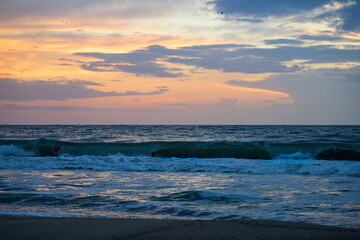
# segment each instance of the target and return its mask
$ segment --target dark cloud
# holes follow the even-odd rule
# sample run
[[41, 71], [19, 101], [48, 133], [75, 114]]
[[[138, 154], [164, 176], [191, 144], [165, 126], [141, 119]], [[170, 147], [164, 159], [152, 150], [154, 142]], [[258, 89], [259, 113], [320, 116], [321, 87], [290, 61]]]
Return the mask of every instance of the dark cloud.
[[[183, 51], [187, 49], [187, 53], [189, 57], [190, 56], [196, 52], [201, 51], [209, 51], [226, 50], [242, 48], [248, 48], [255, 47], [254, 45], [242, 44], [214, 44], [210, 45], [197, 45], [186, 47], [179, 48]], [[173, 54], [178, 53], [179, 50], [176, 50], [178, 51]]]
[[239, 14], [243, 15], [264, 17], [272, 15], [287, 15], [297, 13], [303, 11], [310, 10], [321, 6], [326, 3], [330, 3], [330, 0], [319, 0], [315, 1], [311, 0], [300, 0], [302, 1], [294, 0], [290, 0], [286, 1], [282, 0], [254, 0], [250, 1], [246, 0], [236, 0], [238, 1], [230, 0], [215, 0], [209, 3], [215, 4], [218, 11], [224, 12], [226, 14]]
[[68, 99], [91, 98], [114, 96], [129, 96], [162, 94], [169, 90], [165, 87], [162, 87], [150, 92], [127, 91], [123, 92], [111, 91], [109, 92], [92, 89], [87, 86], [102, 86], [102, 85], [94, 82], [78, 80], [58, 81], [23, 81], [15, 79], [5, 78], [0, 78], [0, 99], [4, 100], [19, 101], [28, 101], [40, 99], [55, 100], [59, 101]]
[[236, 18], [232, 17], [228, 17], [224, 19], [229, 20], [235, 20], [240, 22], [255, 23], [263, 23], [264, 21], [265, 20], [253, 18], [249, 18], [235, 17]]
[[239, 54], [231, 53], [221, 50], [223, 51], [211, 52], [207, 55], [197, 58], [193, 58], [187, 59], [175, 57], [169, 58], [169, 62], [194, 66], [200, 67], [208, 69], [220, 70], [224, 72], [231, 72], [254, 73], [260, 73], [273, 72], [278, 73], [295, 72], [301, 69], [301, 67], [297, 65], [290, 67], [285, 66], [281, 62], [277, 61], [273, 61], [272, 59], [251, 55], [253, 54]]
[[360, 42], [360, 40], [345, 38], [337, 36], [329, 35], [302, 35], [297, 38], [304, 40], [321, 41], [340, 42], [338, 41], [353, 42]]
[[283, 44], [290, 45], [298, 45], [303, 43], [303, 41], [292, 39], [268, 39], [264, 40], [265, 43], [269, 45]]
[[87, 63], [82, 64], [82, 68], [86, 70], [93, 71], [107, 72], [110, 71], [119, 71], [137, 74], [138, 75], [173, 78], [184, 76], [180, 73], [176, 73], [172, 72], [180, 69], [168, 69], [158, 62], [158, 61], [166, 59], [169, 56], [175, 53], [175, 51], [158, 45], [154, 45], [142, 50], [137, 50], [130, 53], [119, 53], [115, 54], [97, 53], [98, 52], [90, 53], [76, 53], [73, 55], [82, 56], [86, 56], [100, 59], [103, 61], [95, 61]]
[[288, 46], [281, 46], [277, 48], [250, 48], [238, 49], [235, 54], [242, 55], [252, 55], [263, 58], [267, 59], [270, 61], [278, 61], [276, 62], [289, 61], [299, 59], [305, 60], [309, 63], [322, 63], [345, 62], [351, 61], [356, 62], [360, 62], [360, 49], [354, 50], [349, 50], [333, 48], [332, 46], [326, 46], [321, 45], [317, 46], [304, 47]]
[[[91, 71], [120, 71], [134, 73], [140, 75], [148, 75], [158, 77], [181, 77], [181, 73], [173, 73], [180, 70], [167, 68], [162, 62], [166, 62], [180, 64], [208, 69], [219, 70], [225, 72], [260, 73], [287, 73], [300, 71], [303, 67], [299, 65], [287, 66], [283, 62], [295, 60], [303, 60], [308, 63], [323, 63], [346, 62], [350, 61], [355, 62], [360, 61], [360, 49], [337, 49], [330, 46], [312, 46], [308, 47], [286, 46], [279, 46], [276, 48], [255, 48], [245, 45], [227, 44], [225, 45], [209, 45], [186, 47], [175, 49], [169, 49], [165, 47], [156, 45], [141, 50], [137, 50], [129, 53], [75, 53], [75, 55], [92, 57], [102, 59], [102, 61], [92, 61], [87, 63], [83, 63], [82, 68]], [[284, 40], [278, 40], [278, 42], [287, 42]]]
[[275, 72], [289, 72], [296, 71], [300, 68], [296, 67], [289, 68], [277, 61], [255, 56], [251, 53], [239, 54], [236, 52], [230, 52], [229, 49], [234, 48], [245, 47], [242, 45], [228, 44], [230, 45], [220, 45], [196, 46], [177, 49], [170, 49], [160, 46], [151, 46], [143, 50], [137, 50], [133, 52], [116, 54], [94, 53], [77, 53], [74, 55], [88, 56], [101, 59], [104, 61], [95, 61], [83, 64], [81, 68], [92, 71], [121, 71], [133, 73], [140, 75], [149, 75], [157, 77], [179, 77], [184, 76], [180, 73], [174, 73], [172, 69], [168, 69], [157, 61], [163, 61], [200, 67], [207, 69], [212, 69], [221, 70], [225, 72], [241, 72], [252, 73]]

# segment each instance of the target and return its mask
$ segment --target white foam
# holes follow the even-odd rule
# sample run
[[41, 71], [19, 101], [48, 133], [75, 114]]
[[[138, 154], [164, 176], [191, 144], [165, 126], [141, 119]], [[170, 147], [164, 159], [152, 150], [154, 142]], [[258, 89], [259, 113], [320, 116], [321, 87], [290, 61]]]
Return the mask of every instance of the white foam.
[[30, 156], [33, 154], [30, 152], [28, 152], [17, 146], [10, 144], [12, 145], [1, 145], [0, 148], [0, 155], [5, 156]]
[[306, 153], [298, 152], [294, 152], [296, 153], [288, 154], [281, 154], [275, 157], [274, 159], [311, 159], [313, 158], [311, 153]]
[[[360, 162], [354, 161], [333, 161], [306, 159], [291, 159], [288, 155], [285, 159], [261, 160], [235, 159], [222, 158], [212, 159], [207, 159], [187, 158], [183, 159], [177, 158], [160, 158], [144, 156], [126, 156], [121, 154], [105, 156], [87, 156], [85, 155], [76, 157], [70, 156], [48, 157], [41, 157], [27, 156], [29, 153], [10, 145], [7, 152], [2, 148], [4, 154], [0, 158], [0, 169], [64, 169], [106, 171], [154, 171], [177, 172], [207, 172], [230, 173], [265, 174], [298, 174], [321, 175], [340, 175], [360, 177]], [[14, 152], [18, 154], [14, 156]]]

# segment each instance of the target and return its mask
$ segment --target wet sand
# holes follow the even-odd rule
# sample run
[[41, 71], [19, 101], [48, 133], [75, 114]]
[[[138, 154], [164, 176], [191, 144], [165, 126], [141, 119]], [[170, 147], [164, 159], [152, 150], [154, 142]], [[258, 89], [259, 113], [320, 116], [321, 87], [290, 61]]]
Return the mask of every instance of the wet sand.
[[172, 239], [172, 240], [183, 239], [292, 239], [360, 239], [360, 229], [350, 229], [319, 225], [302, 223], [273, 221], [267, 220], [240, 220], [236, 221], [228, 220], [190, 220], [126, 219], [86, 218], [52, 218], [12, 216], [0, 216], [0, 239], [4, 240], [13, 239], [35, 239], [39, 240], [56, 239], [90, 239], [94, 240], [103, 239]]

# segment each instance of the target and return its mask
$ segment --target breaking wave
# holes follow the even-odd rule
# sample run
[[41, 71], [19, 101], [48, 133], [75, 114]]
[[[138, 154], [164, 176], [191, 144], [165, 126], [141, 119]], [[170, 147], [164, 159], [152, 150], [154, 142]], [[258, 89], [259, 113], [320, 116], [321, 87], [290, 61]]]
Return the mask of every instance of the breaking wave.
[[[77, 170], [108, 171], [156, 171], [179, 172], [207, 172], [261, 174], [295, 174], [360, 176], [360, 152], [352, 146], [341, 144], [329, 144], [297, 143], [279, 144], [259, 142], [244, 143], [240, 142], [156, 142], [134, 143], [78, 143], [41, 139], [39, 140], [21, 140], [0, 141], [0, 169], [54, 169]], [[60, 145], [60, 155], [45, 155], [40, 152], [47, 147], [51, 149], [56, 145]]]
[[287, 143], [259, 142], [170, 142], [166, 141], [158, 142], [128, 143], [105, 143], [101, 142], [95, 143], [80, 143], [50, 140], [44, 139], [36, 140], [0, 140], [0, 155], [5, 156], [49, 156], [48, 152], [56, 145], [60, 146], [60, 156], [105, 156], [121, 154], [128, 156], [144, 156], [170, 158], [225, 158], [248, 159], [260, 159], [265, 160], [285, 158], [301, 159], [308, 158], [323, 160], [351, 160], [360, 161], [360, 148], [357, 144], [333, 143], [291, 142]]

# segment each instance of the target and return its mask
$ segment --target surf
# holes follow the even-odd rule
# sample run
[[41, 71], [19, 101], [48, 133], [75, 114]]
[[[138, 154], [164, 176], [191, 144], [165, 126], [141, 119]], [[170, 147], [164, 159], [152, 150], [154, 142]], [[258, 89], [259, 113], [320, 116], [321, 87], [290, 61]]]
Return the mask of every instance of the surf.
[[[282, 143], [261, 141], [241, 142], [221, 142], [187, 141], [156, 141], [136, 143], [120, 142], [77, 142], [63, 141], [48, 139], [36, 139], [34, 140], [0, 140], [0, 155], [11, 156], [57, 156], [52, 150], [53, 147], [60, 146], [61, 150], [59, 152], [59, 156], [104, 156], [120, 154], [128, 156], [142, 156], [172, 158], [225, 158], [248, 159], [260, 159], [264, 160], [277, 159], [281, 156], [288, 156], [292, 155], [296, 160], [296, 153], [308, 154], [310, 158], [320, 160], [345, 160], [360, 161], [360, 145], [340, 142], [319, 143], [299, 141], [295, 142]], [[49, 152], [52, 154], [45, 154]]]

